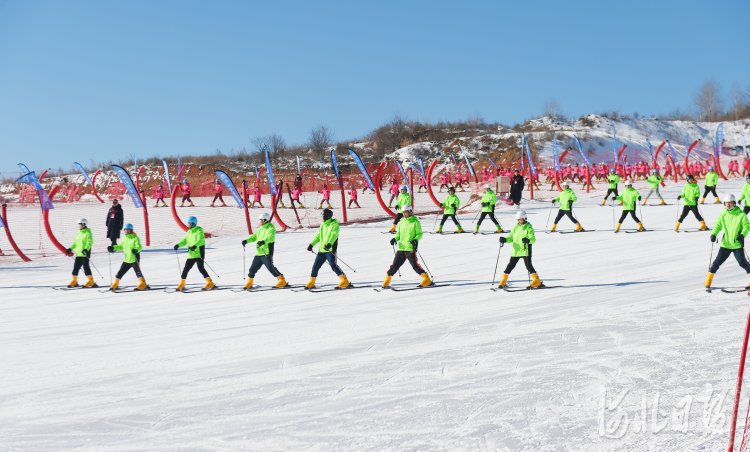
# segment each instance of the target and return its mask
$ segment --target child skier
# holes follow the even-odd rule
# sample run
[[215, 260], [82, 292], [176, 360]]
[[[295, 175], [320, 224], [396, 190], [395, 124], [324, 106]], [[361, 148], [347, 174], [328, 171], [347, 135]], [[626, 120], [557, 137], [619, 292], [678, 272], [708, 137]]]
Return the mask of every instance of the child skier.
[[187, 219], [189, 228], [184, 239], [174, 246], [175, 251], [181, 247], [187, 245], [188, 249], [188, 257], [181, 275], [181, 279], [176, 291], [184, 291], [187, 275], [194, 265], [197, 265], [198, 270], [205, 279], [206, 283], [203, 290], [212, 290], [215, 286], [204, 267], [205, 247], [205, 235], [203, 229], [197, 225], [197, 218], [192, 216]]
[[254, 199], [251, 207], [255, 207], [255, 203], [258, 203], [262, 209], [264, 207], [261, 201], [262, 190], [261, 190], [259, 185], [256, 185], [253, 193], [254, 197]]
[[676, 232], [689, 212], [693, 212], [697, 220], [701, 223], [700, 230], [704, 230], [708, 229], [698, 209], [697, 203], [700, 196], [700, 189], [693, 175], [687, 175], [687, 183], [683, 188], [681, 195], [678, 196], [678, 201], [684, 197], [684, 205], [682, 213], [677, 222], [675, 229]]
[[456, 233], [460, 233], [463, 232], [461, 226], [456, 217], [456, 215], [460, 202], [459, 198], [455, 194], [455, 188], [451, 186], [448, 190], [449, 194], [440, 205], [444, 210], [442, 219], [438, 228], [437, 232], [442, 233], [442, 228], [448, 218], [451, 218], [457, 228]]
[[750, 202], [750, 173], [746, 177], [746, 182], [743, 186], [741, 193], [740, 200], [739, 198], [738, 204], [745, 200], [745, 206], [742, 211], [747, 215], [748, 212], [750, 212], [750, 205], [748, 205]]
[[447, 189], [450, 183], [450, 179], [447, 172], [444, 172], [442, 176], [441, 177], [441, 184], [439, 188], [439, 192], [441, 192], [444, 187]]
[[249, 270], [247, 284], [243, 287], [246, 289], [251, 289], [253, 285], [253, 280], [257, 272], [261, 266], [265, 266], [273, 276], [277, 278], [279, 282], [273, 287], [282, 288], [288, 285], [284, 277], [275, 267], [273, 263], [273, 247], [276, 231], [275, 226], [270, 223], [271, 217], [269, 213], [262, 213], [259, 217], [262, 226], [252, 235], [241, 242], [244, 248], [250, 242], [256, 242], [256, 255], [253, 260]]
[[218, 198], [222, 203], [222, 207], [223, 207], [227, 206], [223, 200], [223, 188], [219, 179], [216, 179], [215, 182], [216, 182], [214, 187], [215, 195], [210, 207], [214, 207], [214, 204]]
[[120, 281], [124, 275], [128, 272], [130, 268], [133, 268], [139, 280], [139, 283], [135, 290], [146, 290], [148, 286], [143, 276], [139, 266], [140, 258], [140, 254], [142, 247], [140, 240], [133, 230], [133, 225], [129, 223], [124, 226], [125, 235], [119, 245], [112, 246], [108, 246], [108, 252], [113, 253], [120, 250], [124, 251], [125, 258], [119, 270], [116, 275], [110, 290], [114, 290], [118, 289]]
[[319, 209], [323, 209], [323, 204], [325, 201], [328, 205], [328, 209], [332, 209], [332, 207], [330, 203], [330, 199], [331, 191], [327, 186], [328, 185], [323, 185], [322, 191], [318, 192], [323, 194], [323, 198], [320, 204]]
[[527, 215], [524, 210], [517, 212], [516, 217], [517, 223], [512, 229], [507, 237], [500, 237], [501, 246], [507, 243], [512, 243], [513, 249], [510, 260], [503, 273], [498, 288], [505, 288], [509, 275], [515, 267], [519, 260], [523, 258], [526, 267], [532, 279], [531, 283], [529, 287], [534, 288], [543, 287], [543, 284], [533, 266], [531, 261], [532, 257], [532, 246], [536, 241], [534, 229], [531, 224], [527, 222]]
[[401, 188], [401, 192], [396, 200], [397, 214], [394, 219], [392, 227], [389, 232], [396, 232], [397, 226], [403, 217], [404, 217], [402, 212], [403, 206], [409, 205], [411, 213], [412, 197], [408, 192], [408, 188], [405, 184]]
[[[723, 230], [724, 234], [721, 242], [721, 246], [714, 261], [711, 266], [707, 275], [705, 283], [706, 288], [710, 288], [714, 274], [729, 256], [732, 253], [739, 264], [750, 278], [750, 264], [745, 257], [744, 248], [744, 240], [750, 232], [750, 222], [747, 217], [735, 204], [735, 197], [731, 194], [727, 194], [724, 198], [725, 209], [723, 209], [716, 221], [715, 226], [710, 237], [711, 242], [715, 242], [717, 238], [717, 234]], [[750, 284], [745, 288], [750, 290]]]
[[295, 183], [295, 187], [294, 188], [291, 192], [291, 199], [290, 204], [293, 208], [294, 206], [295, 201], [299, 204], [299, 208], [304, 208], [299, 199], [300, 195], [302, 191]]
[[643, 231], [645, 230], [641, 222], [635, 214], [635, 209], [636, 201], [642, 200], [641, 199], [640, 193], [632, 187], [632, 181], [626, 179], [625, 186], [626, 187], [621, 196], [612, 197], [613, 199], [620, 200], [623, 207], [623, 211], [616, 227], [615, 233], [619, 232], [622, 223], [629, 213], [638, 225], [638, 231]]
[[348, 205], [349, 209], [351, 206], [352, 202], [358, 207], [356, 208], [361, 208], [361, 207], [358, 203], [357, 198], [358, 194], [356, 189], [355, 189], [354, 185], [350, 185], [350, 192], [349, 190], [350, 199]]
[[391, 197], [389, 201], [389, 207], [390, 209], [393, 201], [393, 200], [397, 198], [399, 194], [399, 187], [397, 183], [393, 182], [390, 187], [389, 192], [391, 193]]
[[475, 228], [474, 234], [478, 233], [481, 223], [487, 215], [495, 225], [497, 234], [503, 232], [502, 228], [494, 214], [495, 207], [497, 200], [495, 193], [491, 190], [491, 185], [488, 183], [485, 187], [485, 192], [481, 199], [481, 205], [482, 207], [480, 216]]
[[428, 191], [427, 187], [427, 183], [424, 176], [420, 176], [420, 184], [418, 189], [418, 193], [421, 193], [422, 188], [424, 188], [426, 192]]
[[68, 287], [78, 287], [77, 277], [82, 266], [84, 273], [88, 280], [83, 286], [87, 288], [94, 287], [98, 287], [94, 281], [90, 267], [89, 261], [93, 244], [93, 237], [91, 229], [88, 228], [88, 222], [84, 217], [78, 221], [79, 230], [73, 244], [66, 250], [66, 254], [71, 255], [75, 249], [75, 260], [72, 275], [72, 280]]
[[329, 208], [322, 211], [323, 222], [319, 228], [319, 230], [312, 242], [308, 245], [307, 250], [312, 252], [314, 244], [319, 244], [317, 255], [312, 268], [310, 280], [305, 288], [310, 289], [314, 288], [315, 283], [318, 273], [324, 262], [328, 262], [334, 273], [340, 278], [340, 282], [336, 288], [343, 289], [351, 285], [345, 274], [337, 264], [337, 255], [338, 239], [340, 230], [338, 221], [332, 218], [333, 213]]
[[706, 173], [705, 178], [704, 192], [700, 203], [704, 204], [705, 199], [708, 194], [711, 193], [715, 196], [715, 204], [720, 202], [718, 195], [716, 191], [716, 187], [718, 182], [718, 174], [714, 170], [714, 166], [709, 166], [708, 169], [709, 171]]
[[560, 202], [560, 208], [555, 218], [551, 232], [554, 232], [560, 219], [566, 214], [576, 226], [575, 231], [584, 231], [577, 219], [574, 218], [572, 214], [572, 203], [578, 200], [574, 192], [570, 187], [568, 181], [564, 181], [562, 185], [564, 189], [557, 197], [552, 200], [552, 204], [558, 201]]
[[649, 192], [643, 201], [643, 205], [646, 205], [647, 201], [651, 195], [655, 192], [660, 199], [661, 200], [660, 205], [664, 205], [666, 204], [663, 198], [660, 194], [659, 189], [659, 185], [662, 183], [663, 179], [658, 173], [657, 169], [653, 169], [651, 176], [649, 176], [647, 180], [650, 184], [650, 190]]
[[159, 202], [161, 201], [164, 207], [168, 207], [168, 206], [164, 200], [165, 191], [162, 184], [159, 184], [157, 189], [156, 192], [156, 202], [154, 207], [159, 207]]
[[618, 196], [618, 192], [617, 185], [619, 183], [620, 179], [619, 175], [616, 174], [616, 170], [614, 168], [610, 170], [610, 174], [608, 178], [609, 187], [607, 192], [601, 205], [606, 205], [606, 201], [610, 194], [614, 194], [615, 197]]
[[407, 204], [402, 207], [400, 213], [403, 217], [403, 221], [398, 226], [398, 230], [395, 237], [389, 241], [392, 246], [398, 244], [398, 248], [395, 254], [394, 260], [388, 271], [382, 286], [384, 288], [388, 288], [392, 278], [403, 264], [408, 260], [415, 272], [421, 276], [422, 280], [419, 285], [425, 287], [433, 284], [428, 275], [420, 266], [417, 259], [417, 253], [418, 243], [421, 239], [423, 235], [421, 224], [417, 218], [412, 213], [412, 206]]
[[187, 179], [184, 179], [181, 188], [183, 195], [181, 204], [180, 208], [184, 206], [185, 201], [188, 201], [190, 203], [189, 206], [192, 207], [194, 206], [190, 196], [191, 191], [191, 187]]

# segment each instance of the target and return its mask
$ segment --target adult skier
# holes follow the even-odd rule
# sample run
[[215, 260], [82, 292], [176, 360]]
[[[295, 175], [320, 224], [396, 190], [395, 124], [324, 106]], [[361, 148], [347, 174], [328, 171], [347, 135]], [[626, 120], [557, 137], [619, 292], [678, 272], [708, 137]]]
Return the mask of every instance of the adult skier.
[[68, 287], [78, 287], [77, 277], [82, 266], [84, 273], [87, 278], [87, 282], [83, 286], [88, 288], [93, 287], [98, 287], [93, 278], [89, 263], [93, 241], [92, 231], [88, 227], [88, 222], [84, 217], [78, 221], [79, 230], [76, 235], [74, 242], [66, 251], [68, 255], [72, 254], [75, 249], [75, 258], [72, 276], [72, 280]]
[[610, 194], [614, 194], [615, 197], [618, 196], [618, 192], [617, 185], [620, 180], [620, 176], [616, 174], [616, 170], [614, 169], [610, 169], [610, 173], [608, 177], [608, 182], [609, 184], [607, 193], [605, 195], [602, 205], [605, 205], [608, 198]]
[[460, 202], [459, 198], [455, 194], [455, 188], [451, 186], [448, 190], [449, 194], [440, 205], [444, 210], [442, 219], [438, 228], [437, 232], [442, 233], [442, 228], [448, 218], [451, 218], [457, 228], [456, 233], [460, 233], [463, 232], [461, 226], [456, 217], [456, 215]]
[[159, 202], [161, 201], [164, 207], [168, 207], [168, 206], [164, 200], [165, 192], [165, 191], [162, 184], [159, 184], [157, 189], [156, 192], [156, 202], [154, 207], [159, 207]]
[[559, 201], [560, 203], [560, 208], [555, 218], [551, 232], [554, 232], [560, 219], [566, 214], [576, 226], [575, 231], [582, 231], [584, 230], [576, 218], [572, 214], [572, 208], [573, 202], [577, 201], [577, 198], [573, 190], [571, 189], [568, 181], [564, 181], [562, 184], [563, 190], [557, 197], [552, 200], [553, 205]]
[[[725, 209], [720, 213], [710, 237], [711, 242], [716, 242], [718, 233], [723, 230], [724, 234], [721, 242], [721, 246], [714, 261], [711, 266], [707, 275], [705, 283], [706, 288], [710, 288], [714, 275], [730, 254], [733, 254], [738, 263], [748, 275], [750, 278], [750, 264], [745, 257], [744, 248], [744, 241], [750, 231], [750, 222], [745, 214], [736, 206], [734, 194], [726, 194], [724, 198]], [[750, 290], [750, 284], [745, 288]]]
[[108, 246], [108, 252], [112, 253], [123, 250], [125, 258], [120, 268], [110, 289], [114, 290], [118, 289], [120, 281], [125, 274], [132, 268], [133, 268], [139, 280], [136, 290], [146, 290], [148, 286], [143, 276], [139, 266], [140, 258], [140, 253], [142, 249], [142, 245], [138, 237], [134, 232], [133, 225], [129, 223], [124, 226], [125, 235], [120, 245]]
[[117, 199], [115, 199], [112, 206], [108, 212], [105, 224], [107, 228], [107, 236], [110, 240], [112, 245], [116, 245], [120, 235], [124, 222], [124, 213]]
[[742, 211], [747, 215], [748, 212], [750, 212], [750, 205], [748, 205], [750, 202], [750, 173], [746, 177], [746, 182], [743, 186], [740, 198], [737, 203], [741, 203], [745, 199], [745, 206]]
[[183, 194], [182, 201], [180, 207], [184, 206], [185, 201], [188, 201], [190, 203], [189, 206], [192, 207], [194, 206], [190, 196], [191, 192], [191, 185], [189, 184], [187, 179], [184, 179], [181, 188]]
[[699, 229], [704, 230], [708, 229], [698, 209], [697, 203], [700, 196], [700, 189], [693, 175], [687, 175], [687, 183], [683, 188], [681, 195], [678, 196], [678, 201], [684, 198], [684, 205], [682, 213], [677, 222], [675, 229], [676, 232], [685, 218], [687, 217], [688, 213], [692, 211], [701, 225]]
[[485, 192], [481, 199], [482, 210], [478, 221], [475, 227], [474, 234], [478, 233], [480, 227], [483, 220], [487, 215], [496, 226], [496, 233], [500, 233], [503, 232], [502, 228], [494, 214], [495, 207], [497, 200], [495, 193], [491, 190], [492, 186], [488, 183], [485, 187]]
[[184, 291], [187, 275], [194, 265], [197, 265], [198, 270], [205, 279], [206, 283], [203, 290], [212, 290], [215, 286], [206, 270], [204, 266], [205, 250], [205, 235], [203, 229], [197, 225], [197, 218], [192, 216], [187, 219], [189, 229], [184, 238], [179, 243], [173, 246], [175, 251], [181, 247], [187, 245], [188, 249], [188, 257], [181, 275], [181, 279], [176, 291]]
[[337, 264], [336, 257], [340, 229], [338, 221], [332, 218], [333, 213], [329, 208], [322, 211], [323, 222], [319, 228], [318, 232], [310, 244], [308, 245], [307, 250], [312, 252], [314, 244], [319, 244], [318, 248], [318, 252], [312, 268], [310, 280], [305, 287], [308, 289], [314, 288], [315, 282], [319, 271], [323, 264], [327, 261], [335, 274], [340, 278], [340, 282], [336, 288], [343, 289], [351, 285], [345, 274]]
[[257, 272], [261, 266], [265, 266], [273, 276], [277, 278], [279, 282], [273, 287], [282, 288], [288, 285], [284, 277], [273, 264], [273, 246], [275, 242], [275, 237], [276, 231], [275, 226], [270, 223], [271, 217], [270, 213], [262, 213], [259, 217], [262, 226], [252, 235], [241, 242], [244, 248], [249, 242], [256, 242], [256, 254], [251, 264], [248, 274], [248, 279], [244, 288], [251, 289], [253, 285], [253, 280]]
[[[523, 177], [518, 169], [515, 169], [514, 174], [511, 180], [510, 197], [516, 207], [519, 208], [521, 202], [523, 189], [524, 189], [525, 182]], [[493, 208], [494, 211], [494, 205]]]
[[415, 272], [421, 276], [422, 280], [419, 285], [425, 287], [433, 284], [428, 275], [419, 264], [417, 258], [417, 253], [418, 243], [421, 239], [423, 235], [421, 224], [417, 218], [412, 213], [412, 206], [407, 204], [401, 207], [400, 212], [403, 216], [403, 221], [399, 223], [397, 232], [395, 237], [390, 240], [391, 245], [398, 245], [393, 262], [388, 271], [382, 286], [384, 288], [388, 288], [392, 278], [403, 264], [408, 260]]
[[625, 189], [622, 195], [614, 197], [612, 199], [620, 200], [623, 207], [623, 211], [616, 227], [615, 233], [619, 232], [622, 223], [629, 213], [638, 225], [638, 231], [643, 231], [645, 230], [641, 222], [635, 214], [635, 206], [637, 201], [641, 200], [641, 196], [639, 192], [632, 187], [632, 181], [628, 179], [625, 182]]
[[406, 185], [402, 185], [399, 196], [396, 200], [397, 214], [393, 222], [392, 227], [389, 232], [395, 232], [398, 224], [404, 216], [402, 212], [403, 211], [403, 207], [407, 205], [410, 206], [410, 211], [411, 213], [412, 197], [408, 192], [408, 188]]
[[542, 282], [532, 264], [532, 246], [536, 241], [534, 229], [531, 224], [527, 222], [527, 215], [525, 211], [519, 211], [516, 215], [517, 224], [512, 229], [507, 237], [500, 237], [501, 246], [511, 242], [513, 249], [510, 260], [503, 273], [498, 288], [505, 288], [509, 275], [515, 267], [520, 259], [523, 259], [526, 267], [532, 278], [530, 288], [535, 288], [543, 286]]
[[222, 203], [222, 207], [225, 207], [226, 205], [223, 199], [223, 187], [221, 184], [220, 179], [216, 179], [214, 189], [215, 195], [211, 204], [210, 207], [214, 207], [214, 204], [218, 198]]
[[700, 203], [704, 204], [705, 199], [708, 194], [711, 193], [715, 196], [715, 204], [720, 202], [718, 195], [716, 191], [716, 187], [718, 182], [718, 174], [714, 170], [714, 166], [709, 166], [708, 169], [709, 171], [706, 173], [705, 178], [704, 192]]
[[666, 204], [664, 200], [659, 191], [659, 185], [662, 183], [663, 179], [658, 173], [658, 169], [653, 169], [651, 172], [651, 176], [649, 176], [647, 180], [650, 184], [650, 189], [647, 195], [642, 202], [645, 206], [650, 196], [655, 192], [660, 199], [661, 200], [660, 205], [664, 205]]

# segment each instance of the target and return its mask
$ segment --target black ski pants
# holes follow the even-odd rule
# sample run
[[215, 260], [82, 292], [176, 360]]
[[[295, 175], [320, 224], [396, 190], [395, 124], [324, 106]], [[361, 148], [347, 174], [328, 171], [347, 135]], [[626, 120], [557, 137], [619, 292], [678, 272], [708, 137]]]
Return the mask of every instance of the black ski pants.
[[636, 223], [640, 223], [640, 221], [635, 214], [635, 210], [623, 210], [620, 218], [618, 222], [618, 223], [622, 224], [625, 218], [627, 217], [628, 213], [632, 216]]
[[444, 225], [448, 218], [449, 218], [453, 221], [456, 226], [460, 228], [460, 226], [459, 222], [458, 222], [455, 214], [444, 214], [440, 223], [440, 225], [441, 229], [443, 225]]
[[726, 261], [730, 254], [734, 254], [734, 256], [740, 266], [740, 267], [744, 269], [746, 273], [750, 274], [750, 264], [747, 260], [744, 253], [744, 248], [733, 249], [729, 249], [720, 247], [719, 251], [716, 257], [709, 270], [710, 273], [715, 274], [718, 270], [721, 265]]
[[344, 273], [338, 265], [337, 266], [336, 257], [330, 252], [324, 252], [322, 253], [318, 253], [314, 262], [311, 274], [311, 277], [317, 278], [319, 271], [323, 264], [327, 261], [333, 271], [337, 276], [341, 276]]
[[521, 256], [517, 257], [515, 256], [511, 257], [509, 262], [505, 270], [504, 269], [504, 274], [510, 274], [517, 264], [519, 260], [523, 259], [526, 267], [529, 273], [534, 274], [536, 273], [531, 261], [532, 257], [532, 245], [527, 243], [528, 256]]
[[89, 258], [84, 256], [75, 256], [74, 266], [72, 275], [77, 277], [82, 266], [86, 276], [91, 276], [92, 274], [89, 263]]
[[249, 269], [248, 276], [250, 278], [254, 278], [258, 271], [264, 265], [274, 277], [278, 277], [282, 274], [277, 270], [273, 264], [273, 257], [269, 254], [270, 255], [258, 256], [256, 255], [253, 260]]
[[617, 188], [609, 188], [605, 196], [605, 199], [609, 198], [609, 196], [610, 194], [614, 194], [615, 196], [619, 196]]
[[403, 213], [399, 212], [395, 215], [397, 216], [394, 218], [393, 224], [396, 225], [400, 222], [403, 217]]
[[399, 250], [396, 253], [394, 260], [387, 273], [388, 276], [392, 276], [396, 274], [400, 267], [408, 260], [412, 267], [416, 273], [421, 275], [425, 272], [419, 264], [417, 260], [417, 255], [416, 251], [403, 251]]
[[572, 210], [565, 210], [559, 209], [554, 221], [554, 224], [557, 224], [562, 217], [566, 215], [567, 215], [574, 224], [578, 223], [577, 219], [574, 218], [572, 214]]
[[139, 262], [129, 263], [123, 262], [120, 268], [115, 277], [116, 279], [120, 279], [132, 268], [133, 268], [138, 278], [143, 278], [143, 276], [139, 266]]
[[197, 266], [198, 270], [204, 278], [209, 278], [209, 275], [204, 266], [204, 262], [202, 258], [189, 258], [186, 262], [180, 279], [186, 279], [189, 272], [195, 264]]
[[712, 187], [706, 186], [705, 185], [704, 190], [703, 198], [706, 198], [709, 193], [712, 193], [717, 199], [719, 198], [717, 193], [716, 190], [716, 186], [710, 186]]
[[747, 215], [750, 210], [750, 206], [748, 206], [747, 203], [745, 207], [743, 207], [743, 212]]
[[703, 222], [704, 220], [700, 214], [699, 210], [697, 205], [691, 206], [684, 205], [682, 213], [678, 220], [679, 223], [682, 223], [685, 218], [687, 217], [688, 213], [692, 211], [697, 219], [698, 221]]
[[477, 230], [480, 226], [485, 217], [488, 216], [493, 223], [498, 227], [500, 227], [499, 223], [494, 214], [494, 212], [486, 212], [482, 211], [478, 221], [476, 225]]

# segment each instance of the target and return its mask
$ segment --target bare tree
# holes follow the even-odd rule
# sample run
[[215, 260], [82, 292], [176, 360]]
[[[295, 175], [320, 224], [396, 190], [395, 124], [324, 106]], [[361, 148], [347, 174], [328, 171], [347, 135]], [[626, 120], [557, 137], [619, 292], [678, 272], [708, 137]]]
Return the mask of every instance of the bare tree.
[[273, 134], [265, 136], [258, 136], [252, 139], [251, 143], [256, 153], [260, 155], [264, 155], [266, 145], [268, 148], [269, 156], [274, 163], [278, 160], [279, 155], [283, 153], [287, 145], [285, 139], [274, 132]]
[[705, 81], [699, 88], [695, 94], [693, 100], [699, 121], [716, 121], [723, 110], [723, 100], [721, 94], [721, 84], [711, 77]]
[[555, 98], [551, 98], [544, 103], [543, 108], [543, 116], [547, 116], [553, 119], [563, 119], [562, 107], [559, 101]]
[[327, 149], [331, 147], [334, 141], [334, 132], [324, 125], [319, 125], [311, 129], [308, 144], [309, 147], [318, 154], [318, 158], [321, 158]]
[[413, 123], [408, 120], [406, 116], [396, 112], [390, 120], [384, 125], [378, 128], [371, 133], [371, 140], [375, 142], [380, 153], [383, 159], [387, 153], [397, 150], [405, 144], [411, 133]]
[[746, 93], [744, 93], [738, 82], [735, 81], [732, 86], [730, 93], [730, 101], [731, 111], [734, 117], [735, 121], [739, 119], [740, 114], [747, 105], [746, 98]]

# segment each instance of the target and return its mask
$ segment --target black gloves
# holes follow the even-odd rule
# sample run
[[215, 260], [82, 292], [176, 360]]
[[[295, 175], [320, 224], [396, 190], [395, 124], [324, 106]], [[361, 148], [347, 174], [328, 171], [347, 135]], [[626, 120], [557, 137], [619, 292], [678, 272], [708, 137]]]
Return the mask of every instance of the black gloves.
[[307, 250], [308, 251], [312, 251], [313, 249], [313, 245], [308, 245]]
[[396, 245], [397, 242], [395, 238], [393, 238], [390, 240], [390, 244], [392, 245]]
[[179, 245], [174, 245], [174, 250], [178, 250], [179, 249]]
[[531, 241], [527, 238], [525, 236], [522, 240], [523, 243], [525, 244], [529, 244], [530, 242]]
[[744, 236], [740, 233], [737, 238], [738, 241], [744, 249]]
[[83, 251], [82, 249], [82, 254], [87, 257], [89, 257], [91, 253], [90, 250], [86, 249], [84, 249]]
[[324, 246], [324, 250], [329, 251], [331, 248], [331, 244], [327, 244]]
[[260, 247], [264, 245], [265, 245], [266, 242], [262, 240], [261, 240], [257, 242], [257, 246]]
[[442, 204], [441, 202], [440, 207], [445, 207], [443, 203]]
[[489, 205], [489, 204], [488, 202], [484, 202], [480, 204], [484, 207], [485, 207]]
[[507, 240], [506, 237], [502, 237], [502, 235], [499, 239], [499, 240], [501, 244], [505, 244]]
[[190, 246], [188, 249], [191, 251], [194, 251], [198, 248], [195, 246]]
[[711, 235], [710, 238], [711, 242], [716, 242], [716, 237], [715, 235]]
[[107, 251], [111, 253], [115, 252], [114, 251], [114, 246], [111, 245], [107, 247]]
[[414, 239], [410, 241], [410, 243], [415, 251], [417, 250], [418, 246], [418, 241], [415, 239]]
[[139, 251], [137, 250], [133, 250], [132, 252], [135, 256], [139, 256]]
[[455, 205], [452, 206], [454, 210], [457, 210], [458, 209], [458, 205], [453, 204]]
[[640, 201], [642, 198], [639, 196], [637, 199]]
[[680, 200], [682, 197], [680, 194], [677, 198], [677, 200]]
[[248, 242], [247, 240], [244, 240], [241, 242], [243, 247], [245, 247]]
[[73, 252], [71, 248], [67, 248], [69, 249], [66, 249], [66, 254], [72, 254]]

